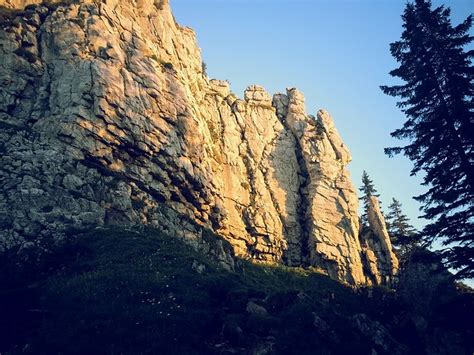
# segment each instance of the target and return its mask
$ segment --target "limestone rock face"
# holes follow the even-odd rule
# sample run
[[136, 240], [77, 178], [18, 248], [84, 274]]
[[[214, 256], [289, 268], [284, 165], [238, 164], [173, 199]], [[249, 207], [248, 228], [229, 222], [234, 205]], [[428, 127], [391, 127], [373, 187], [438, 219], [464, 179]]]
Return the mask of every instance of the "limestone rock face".
[[[316, 117], [306, 114], [303, 94], [294, 89], [272, 97], [261, 86], [252, 85], [245, 91], [243, 100], [232, 93], [227, 82], [209, 79], [203, 74], [201, 56], [192, 30], [176, 24], [167, 1], [138, 0], [132, 3], [120, 0], [53, 2], [43, 5], [34, 0], [0, 0], [0, 5], [11, 9], [1, 23], [0, 42], [0, 249], [41, 245], [50, 237], [63, 238], [73, 231], [109, 224], [136, 225], [147, 224], [159, 227], [214, 255], [227, 265], [232, 265], [233, 255], [258, 261], [317, 267], [337, 279], [353, 284], [362, 284], [382, 281], [381, 272], [389, 273], [395, 270], [388, 257], [381, 259], [377, 252], [372, 259], [378, 266], [376, 277], [364, 271], [363, 260], [369, 249], [360, 247], [357, 196], [346, 167], [351, 158], [327, 112], [319, 111]], [[221, 239], [213, 240], [207, 230], [215, 232]], [[387, 251], [389, 240], [379, 245]]]
[[295, 89], [287, 90], [287, 96], [279, 95], [275, 96], [274, 104], [281, 119], [292, 133], [297, 141], [296, 148], [301, 179], [300, 190], [301, 199], [300, 204], [301, 227], [306, 239], [309, 263], [321, 267], [333, 277], [357, 283], [364, 279], [360, 255], [361, 249], [358, 237], [359, 227], [357, 210], [359, 202], [348, 172], [345, 167], [351, 160], [350, 154], [340, 137], [329, 114], [325, 111], [319, 111], [316, 118], [305, 114], [304, 95]]
[[37, 4], [41, 3], [41, 0], [2, 0], [4, 1], [0, 2], [0, 6], [3, 6], [7, 8], [14, 9], [23, 9], [25, 6], [33, 4]]

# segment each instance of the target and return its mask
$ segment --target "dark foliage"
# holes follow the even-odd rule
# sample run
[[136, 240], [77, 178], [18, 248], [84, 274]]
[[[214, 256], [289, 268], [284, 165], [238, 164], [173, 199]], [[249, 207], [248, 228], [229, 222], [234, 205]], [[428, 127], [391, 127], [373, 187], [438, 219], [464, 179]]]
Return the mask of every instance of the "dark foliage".
[[370, 204], [370, 199], [372, 196], [379, 197], [375, 188], [373, 182], [370, 178], [367, 172], [364, 169], [362, 177], [362, 185], [359, 189], [360, 193], [361, 191], [363, 196], [358, 199], [362, 200], [364, 205], [364, 209], [363, 213], [361, 217], [361, 223], [363, 227], [368, 227], [368, 211]]
[[413, 247], [418, 243], [418, 235], [416, 229], [411, 225], [408, 217], [403, 213], [402, 209], [402, 205], [399, 201], [392, 197], [392, 203], [388, 207], [389, 211], [386, 217], [387, 226], [389, 234], [391, 238], [393, 245], [399, 248], [404, 253]]
[[[2, 254], [0, 280], [0, 352], [12, 354], [195, 354], [254, 353], [267, 347], [272, 354], [369, 354], [375, 350], [380, 354], [422, 354], [426, 346], [418, 328], [410, 330], [410, 314], [393, 292], [383, 289], [363, 289], [355, 291], [310, 269], [255, 265], [238, 260], [235, 272], [223, 269], [179, 240], [152, 229], [139, 230], [101, 229], [78, 236], [73, 242], [58, 247], [55, 252], [29, 258], [29, 262], [19, 264], [17, 255]], [[460, 346], [470, 349], [473, 344], [455, 320], [460, 314], [448, 315], [443, 330], [461, 334]], [[466, 295], [462, 304], [450, 297], [451, 302], [466, 314], [471, 309], [472, 297]], [[265, 312], [255, 313], [248, 311], [249, 302], [264, 308]], [[385, 334], [388, 344], [380, 343], [378, 334]], [[367, 320], [361, 329], [355, 320]]]
[[408, 3], [402, 16], [404, 29], [401, 39], [391, 44], [391, 53], [401, 65], [389, 74], [402, 80], [404, 84], [380, 87], [386, 94], [400, 98], [398, 105], [408, 118], [403, 127], [392, 132], [393, 137], [409, 142], [407, 145], [385, 149], [387, 155], [402, 153], [415, 163], [411, 174], [424, 173], [424, 184], [429, 190], [415, 199], [422, 203], [423, 217], [430, 221], [422, 233], [425, 241], [429, 243], [437, 240], [445, 246], [443, 256], [448, 266], [458, 270], [458, 278], [474, 276], [474, 201], [473, 197], [474, 177], [473, 163], [474, 159], [473, 142], [474, 122], [474, 69], [472, 65], [474, 51], [464, 49], [474, 38], [468, 34], [473, 22], [472, 15], [456, 27], [452, 25], [450, 19], [450, 9], [442, 6], [433, 9], [430, 0], [417, 0], [412, 3]]
[[[226, 271], [176, 238], [170, 237], [152, 229], [136, 231], [113, 229], [95, 231], [81, 235], [72, 242], [57, 247], [55, 252], [38, 255], [34, 252], [27, 254], [20, 263], [16, 250], [0, 255], [0, 303], [2, 315], [0, 319], [0, 353], [10, 350], [14, 353], [81, 354], [146, 354], [165, 353], [198, 354], [220, 353], [219, 343], [238, 351], [252, 348], [256, 342], [278, 333], [280, 341], [275, 346], [284, 349], [296, 346], [307, 352], [313, 348], [336, 349], [337, 343], [328, 343], [325, 334], [316, 334], [311, 340], [303, 342], [303, 335], [306, 328], [312, 328], [312, 312], [317, 312], [341, 332], [348, 326], [340, 315], [365, 310], [357, 295], [350, 289], [314, 271], [281, 267], [259, 267], [241, 260], [235, 272]], [[351, 344], [340, 348], [349, 351], [350, 346], [357, 346], [369, 352], [370, 343], [354, 330], [356, 335]], [[249, 301], [265, 306], [269, 314], [251, 314], [245, 310]], [[321, 301], [331, 294], [336, 300], [329, 311]], [[301, 336], [301, 343], [292, 344], [292, 336]], [[293, 324], [290, 328], [284, 326], [287, 316]]]

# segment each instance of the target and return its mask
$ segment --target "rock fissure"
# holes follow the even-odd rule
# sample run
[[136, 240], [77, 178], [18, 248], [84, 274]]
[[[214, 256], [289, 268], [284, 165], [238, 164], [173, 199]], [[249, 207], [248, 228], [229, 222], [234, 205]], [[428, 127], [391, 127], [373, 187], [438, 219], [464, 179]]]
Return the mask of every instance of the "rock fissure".
[[254, 258], [257, 254], [255, 250], [255, 243], [257, 243], [257, 237], [258, 233], [255, 229], [254, 222], [253, 224], [254, 219], [251, 215], [257, 199], [257, 192], [255, 189], [255, 178], [252, 166], [253, 157], [245, 135], [246, 127], [242, 127], [236, 113], [232, 112], [240, 129], [240, 142], [239, 147], [244, 147], [244, 154], [239, 156], [243, 160], [243, 165], [245, 169], [245, 175], [248, 176], [248, 184], [250, 192], [250, 201], [241, 212], [241, 217], [244, 223], [246, 231], [248, 232], [251, 239], [246, 241], [249, 251]]
[[[307, 265], [309, 264], [310, 232], [307, 223], [310, 214], [309, 210], [310, 202], [307, 189], [310, 178], [304, 157], [303, 158], [302, 148], [299, 139], [291, 129], [286, 121], [286, 115], [282, 114], [278, 114], [278, 105], [274, 104], [274, 106], [277, 111], [277, 116], [280, 122], [294, 139], [295, 143], [294, 150], [297, 161], [297, 166], [298, 168], [296, 172], [299, 178], [298, 191], [298, 198], [297, 217], [300, 228], [300, 248], [302, 264]], [[286, 111], [289, 109], [286, 106]]]

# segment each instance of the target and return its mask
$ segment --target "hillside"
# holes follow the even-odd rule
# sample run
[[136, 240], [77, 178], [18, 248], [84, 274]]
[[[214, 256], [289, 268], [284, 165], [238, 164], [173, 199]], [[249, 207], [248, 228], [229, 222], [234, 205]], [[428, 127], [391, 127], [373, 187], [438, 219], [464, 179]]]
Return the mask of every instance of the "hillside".
[[0, 352], [8, 354], [282, 354], [468, 354], [473, 350], [471, 315], [474, 308], [472, 294], [449, 295], [445, 287], [437, 290], [436, 299], [430, 302], [431, 314], [413, 312], [412, 306], [397, 298], [395, 292], [380, 288], [354, 289], [345, 286], [312, 269], [290, 268], [282, 266], [258, 266], [242, 260], [237, 262], [234, 271], [225, 269], [176, 238], [152, 229], [100, 229], [79, 236], [42, 259], [41, 263], [32, 262], [20, 269], [6, 259], [2, 259], [0, 302], [2, 316], [0, 322]]

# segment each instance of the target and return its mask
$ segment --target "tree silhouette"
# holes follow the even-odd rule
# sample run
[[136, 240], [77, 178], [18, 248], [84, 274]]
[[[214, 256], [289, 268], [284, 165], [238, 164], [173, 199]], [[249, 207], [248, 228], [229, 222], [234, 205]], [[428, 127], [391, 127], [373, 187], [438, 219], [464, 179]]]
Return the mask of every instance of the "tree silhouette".
[[405, 83], [398, 85], [381, 87], [384, 93], [401, 98], [397, 105], [405, 114], [407, 119], [403, 126], [391, 133], [393, 137], [407, 141], [408, 145], [385, 149], [389, 157], [401, 152], [415, 163], [411, 175], [424, 171], [423, 185], [427, 186], [428, 192], [414, 198], [422, 203], [423, 217], [429, 220], [422, 233], [424, 240], [429, 243], [438, 240], [445, 248], [442, 254], [448, 266], [458, 270], [457, 274], [460, 278], [474, 276], [474, 206], [473, 199], [474, 171], [473, 167], [474, 157], [473, 145], [474, 119], [474, 70], [472, 63], [474, 51], [464, 49], [473, 39], [468, 32], [473, 22], [472, 15], [456, 27], [452, 25], [450, 19], [450, 9], [443, 6], [432, 9], [431, 0], [417, 0], [412, 3], [408, 3], [402, 16], [404, 29], [401, 39], [391, 44], [391, 53], [400, 66], [389, 73], [393, 76], [399, 78]]
[[416, 229], [411, 225], [408, 217], [403, 213], [402, 209], [402, 205], [399, 201], [392, 197], [392, 203], [388, 207], [389, 212], [386, 217], [387, 228], [393, 244], [401, 249], [402, 253], [404, 253], [410, 249], [415, 246], [418, 241]]
[[375, 188], [373, 182], [370, 178], [367, 172], [364, 169], [362, 176], [362, 185], [359, 189], [360, 193], [361, 191], [363, 196], [358, 199], [362, 200], [364, 205], [364, 211], [361, 217], [361, 223], [362, 227], [368, 227], [368, 211], [370, 204], [370, 197], [372, 196], [379, 197]]

